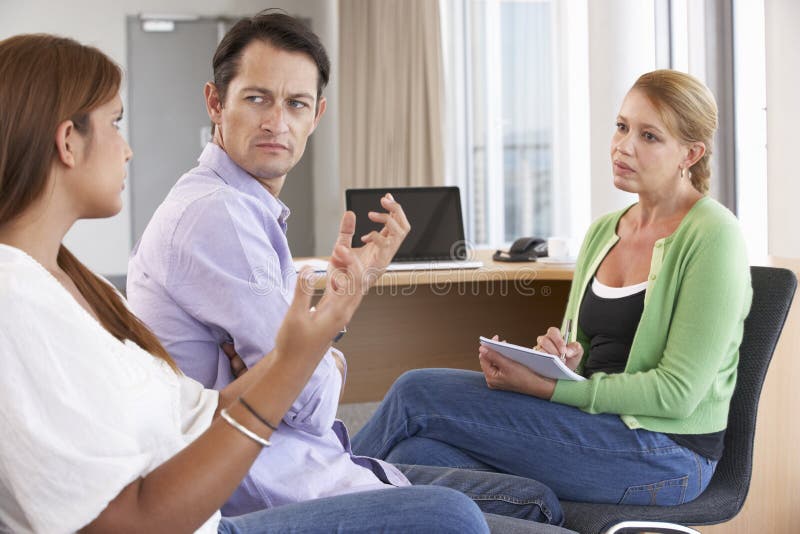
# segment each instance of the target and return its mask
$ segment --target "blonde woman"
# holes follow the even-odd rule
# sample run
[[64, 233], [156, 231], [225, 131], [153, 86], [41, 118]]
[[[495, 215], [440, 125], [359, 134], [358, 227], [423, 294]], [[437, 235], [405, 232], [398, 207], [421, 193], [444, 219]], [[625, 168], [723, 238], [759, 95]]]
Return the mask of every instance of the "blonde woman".
[[589, 229], [578, 257], [563, 324], [573, 324], [568, 340], [554, 326], [537, 338], [539, 348], [553, 354], [566, 354], [568, 366], [586, 377], [586, 381], [550, 380], [488, 349], [478, 348], [482, 373], [450, 370], [415, 370], [399, 378], [372, 419], [354, 439], [354, 450], [391, 461], [489, 469], [534, 478], [550, 486], [562, 500], [649, 505], [675, 505], [694, 500], [706, 487], [722, 453], [730, 399], [735, 386], [739, 346], [752, 295], [745, 246], [736, 217], [709, 196], [711, 144], [717, 124], [716, 104], [709, 90], [690, 75], [664, 69], [641, 76], [627, 94], [620, 109], [610, 147], [610, 161], [615, 187], [638, 195], [638, 203], [600, 218]]

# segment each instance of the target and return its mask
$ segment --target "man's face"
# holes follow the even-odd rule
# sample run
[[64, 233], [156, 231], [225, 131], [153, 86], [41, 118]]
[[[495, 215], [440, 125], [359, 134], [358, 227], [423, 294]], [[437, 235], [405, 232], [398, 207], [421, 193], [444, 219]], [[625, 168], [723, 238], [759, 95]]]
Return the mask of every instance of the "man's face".
[[260, 40], [252, 42], [243, 50], [237, 75], [230, 82], [224, 102], [220, 103], [215, 87], [210, 83], [206, 88], [206, 97], [209, 115], [215, 124], [215, 140], [237, 164], [258, 180], [274, 194], [279, 192], [285, 176], [301, 158], [309, 135], [314, 131], [325, 109], [325, 100], [316, 101], [318, 73], [316, 65], [310, 57], [303, 53], [282, 50]]

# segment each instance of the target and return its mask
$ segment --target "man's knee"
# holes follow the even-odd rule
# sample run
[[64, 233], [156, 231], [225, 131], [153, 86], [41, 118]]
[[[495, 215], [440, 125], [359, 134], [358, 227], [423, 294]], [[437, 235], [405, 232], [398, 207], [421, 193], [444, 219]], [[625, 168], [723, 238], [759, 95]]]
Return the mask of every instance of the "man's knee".
[[460, 534], [465, 533], [484, 533], [488, 531], [484, 517], [478, 506], [467, 496], [453, 489], [435, 486], [413, 486], [409, 488], [416, 493], [418, 502], [415, 513], [419, 521], [424, 521], [425, 529], [431, 532]]

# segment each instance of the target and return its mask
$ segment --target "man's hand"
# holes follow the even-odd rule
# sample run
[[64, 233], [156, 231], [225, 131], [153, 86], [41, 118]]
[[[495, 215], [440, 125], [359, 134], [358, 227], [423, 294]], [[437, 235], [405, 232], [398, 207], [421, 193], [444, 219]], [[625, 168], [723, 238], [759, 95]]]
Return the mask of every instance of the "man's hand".
[[239, 355], [235, 351], [235, 347], [233, 343], [226, 342], [221, 344], [221, 348], [228, 358], [233, 376], [237, 378], [246, 372], [248, 369], [245, 363]]
[[400, 204], [395, 201], [391, 194], [387, 193], [380, 200], [381, 206], [388, 212], [369, 212], [368, 216], [370, 220], [384, 225], [380, 232], [374, 231], [360, 238], [365, 245], [356, 251], [367, 270], [382, 274], [391, 261], [405, 238], [409, 232], [411, 227]]
[[356, 219], [355, 213], [351, 211], [346, 211], [343, 215], [340, 224], [339, 234], [335, 245], [341, 245], [347, 248], [352, 248], [352, 242], [355, 231]]
[[[410, 225], [400, 204], [395, 201], [388, 192], [380, 201], [381, 205], [387, 212], [369, 212], [368, 216], [370, 220], [384, 225], [380, 231], [373, 231], [360, 238], [365, 245], [351, 250], [359, 259], [369, 278], [368, 285], [372, 284], [384, 271], [397, 251], [410, 230]], [[342, 216], [337, 244], [351, 249], [356, 223], [355, 214], [349, 210]]]

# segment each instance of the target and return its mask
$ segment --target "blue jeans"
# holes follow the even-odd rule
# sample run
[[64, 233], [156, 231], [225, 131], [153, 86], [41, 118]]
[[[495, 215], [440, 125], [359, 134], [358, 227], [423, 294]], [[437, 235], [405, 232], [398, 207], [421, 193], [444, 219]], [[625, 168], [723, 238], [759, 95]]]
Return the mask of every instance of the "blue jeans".
[[[507, 534], [538, 534], [568, 532], [555, 526], [491, 514], [482, 514], [475, 502], [455, 489], [433, 485], [422, 485], [399, 488], [388, 488], [302, 502], [264, 510], [237, 517], [223, 517], [217, 531], [227, 534], [246, 534], [267, 533], [272, 534], [341, 532], [346, 533], [443, 533], [464, 534], [493, 532]], [[435, 471], [416, 466], [401, 466], [403, 470], [413, 477], [435, 484], [443, 481], [440, 477], [457, 470], [442, 469], [437, 476]], [[458, 477], [462, 480], [478, 479], [477, 472], [474, 477], [468, 475]], [[443, 482], [456, 483], [451, 478]]]
[[[536, 522], [561, 525], [564, 519], [558, 498], [551, 489], [534, 480], [501, 473], [418, 465], [395, 464], [415, 486], [439, 486], [457, 490], [472, 499], [487, 516], [487, 520], [494, 531], [493, 522], [497, 522], [506, 517], [527, 520], [520, 523]], [[530, 528], [530, 524], [521, 526]]]
[[320, 499], [276, 507], [236, 517], [223, 517], [219, 525], [218, 532], [228, 534], [244, 534], [267, 533], [272, 534], [345, 532], [350, 533], [375, 533], [430, 532], [484, 534], [489, 532], [486, 521], [478, 508], [470, 499], [454, 490], [438, 487], [412, 486], [401, 488], [389, 488]]
[[448, 369], [424, 369], [405, 373], [396, 381], [371, 419], [351, 441], [355, 453], [385, 459], [394, 463], [421, 464], [491, 470], [535, 479], [552, 488], [560, 499], [613, 504], [676, 505], [693, 500], [706, 488], [717, 464], [677, 444], [664, 434], [641, 429], [631, 430], [614, 414], [588, 414], [576, 408], [515, 393], [488, 389], [482, 373]]

